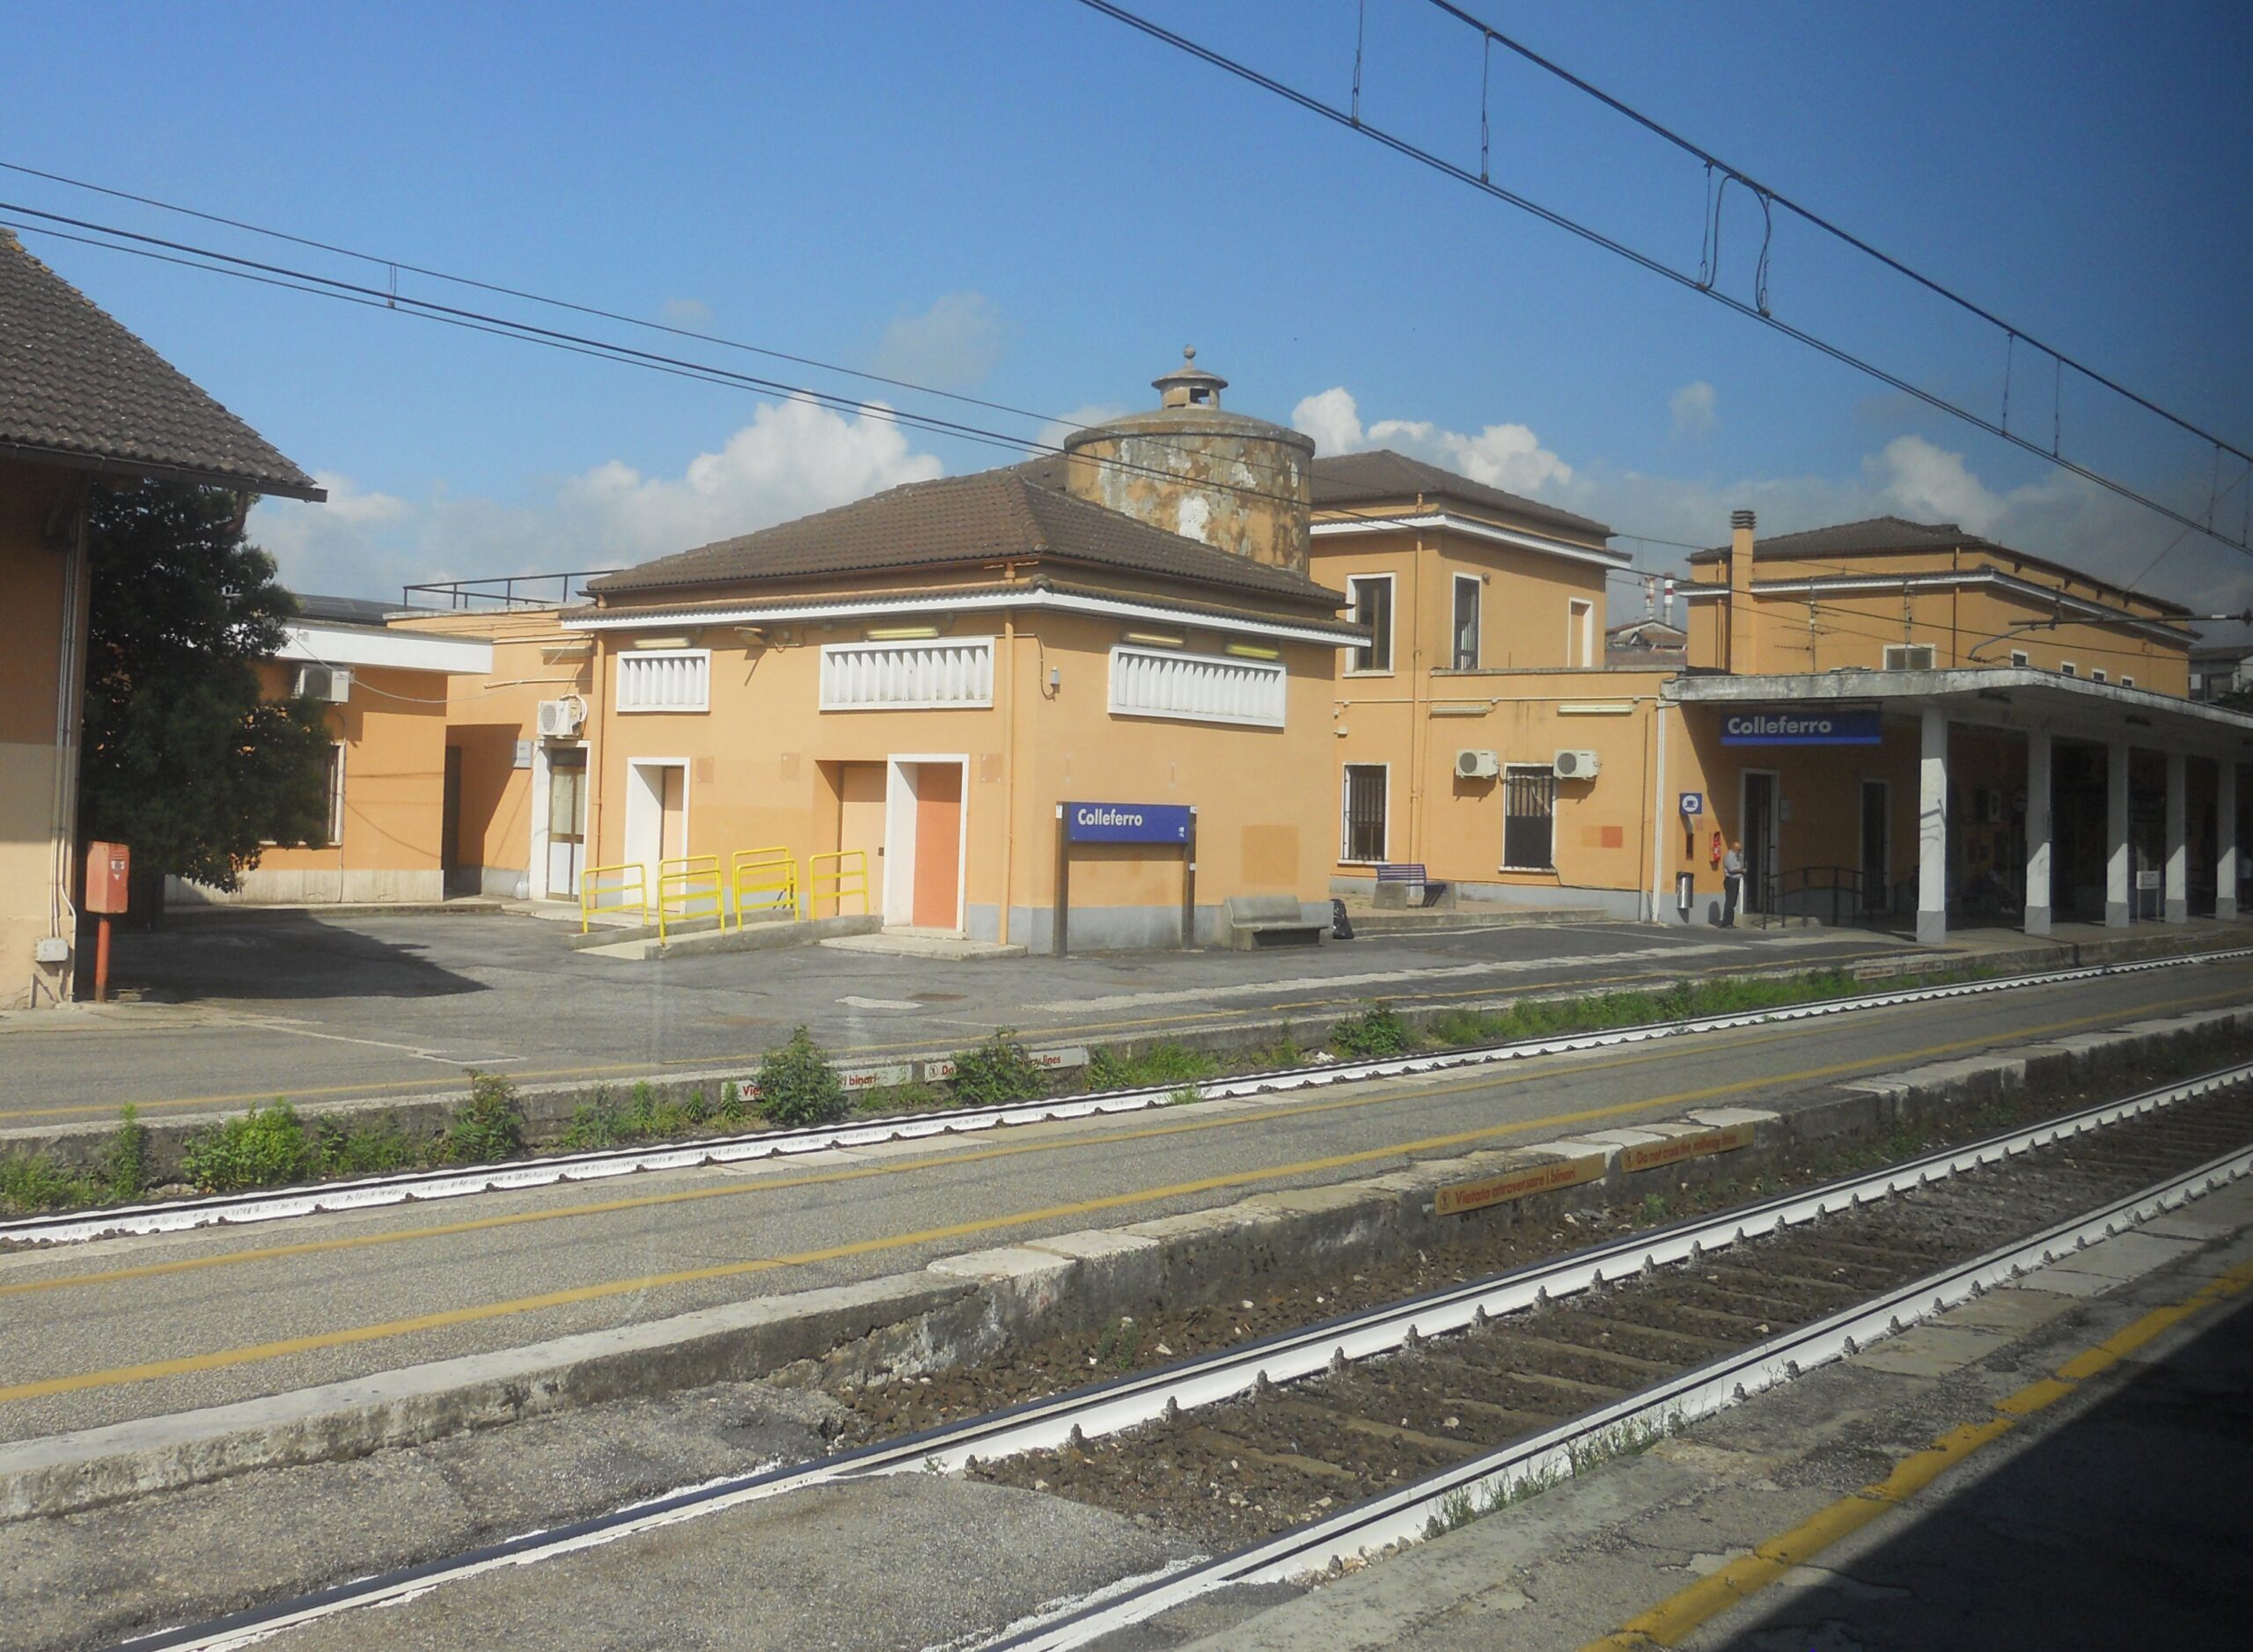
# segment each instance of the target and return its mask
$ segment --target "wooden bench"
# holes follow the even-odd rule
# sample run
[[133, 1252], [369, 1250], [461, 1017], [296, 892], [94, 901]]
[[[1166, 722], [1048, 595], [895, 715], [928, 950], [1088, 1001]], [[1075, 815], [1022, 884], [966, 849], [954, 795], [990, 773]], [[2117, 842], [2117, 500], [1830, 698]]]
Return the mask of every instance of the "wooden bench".
[[1293, 895], [1229, 896], [1223, 903], [1225, 943], [1232, 949], [1246, 951], [1282, 945], [1319, 945], [1328, 938], [1330, 925], [1328, 918], [1309, 922], [1301, 902]]
[[1433, 882], [1427, 878], [1425, 863], [1380, 863], [1376, 869], [1375, 905], [1380, 907], [1428, 907], [1438, 905], [1451, 887], [1448, 882]]

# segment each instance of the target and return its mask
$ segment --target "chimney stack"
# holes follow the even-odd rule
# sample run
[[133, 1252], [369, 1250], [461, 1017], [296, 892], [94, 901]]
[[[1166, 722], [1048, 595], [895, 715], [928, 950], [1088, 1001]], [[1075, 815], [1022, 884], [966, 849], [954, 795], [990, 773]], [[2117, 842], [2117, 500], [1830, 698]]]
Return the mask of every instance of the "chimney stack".
[[1664, 579], [1662, 607], [1662, 611], [1663, 621], [1670, 627], [1673, 625], [1676, 592], [1676, 579], [1670, 575]]
[[1727, 623], [1728, 643], [1724, 664], [1730, 672], [1759, 669], [1755, 645], [1752, 587], [1756, 516], [1749, 508], [1732, 511]]

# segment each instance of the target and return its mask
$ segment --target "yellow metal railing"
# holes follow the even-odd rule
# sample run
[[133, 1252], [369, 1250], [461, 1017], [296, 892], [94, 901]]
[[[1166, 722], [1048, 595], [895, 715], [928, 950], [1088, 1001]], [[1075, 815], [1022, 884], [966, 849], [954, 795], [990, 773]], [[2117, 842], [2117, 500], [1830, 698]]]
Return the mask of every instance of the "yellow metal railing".
[[745, 911], [784, 911], [794, 919], [800, 915], [799, 888], [796, 859], [785, 847], [738, 850], [730, 858], [729, 885], [730, 901], [738, 929], [742, 927]]
[[641, 863], [583, 869], [579, 884], [583, 935], [590, 930], [591, 917], [598, 913], [632, 911], [645, 923], [648, 920], [647, 870]]
[[716, 855], [669, 858], [660, 862], [656, 907], [658, 939], [664, 942], [669, 920], [675, 923], [708, 918], [717, 919], [724, 928], [727, 907], [726, 889]]
[[808, 918], [820, 917], [819, 906], [825, 899], [834, 902], [834, 915], [844, 915], [847, 899], [857, 899], [862, 916], [870, 912], [866, 850], [856, 849], [810, 855], [804, 913]]

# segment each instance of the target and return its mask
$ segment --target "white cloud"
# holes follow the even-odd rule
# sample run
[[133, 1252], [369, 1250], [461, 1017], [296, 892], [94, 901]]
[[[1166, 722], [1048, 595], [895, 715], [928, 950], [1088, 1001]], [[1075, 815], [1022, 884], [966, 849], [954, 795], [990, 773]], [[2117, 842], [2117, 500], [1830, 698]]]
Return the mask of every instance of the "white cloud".
[[1557, 454], [1541, 446], [1532, 430], [1522, 423], [1490, 424], [1474, 435], [1449, 430], [1426, 421], [1386, 419], [1362, 427], [1356, 400], [1341, 385], [1303, 399], [1292, 410], [1293, 427], [1315, 439], [1318, 453], [1349, 452], [1366, 447], [1390, 447], [1442, 466], [1489, 486], [1530, 494], [1570, 483], [1574, 471]]
[[[1334, 386], [1300, 400], [1290, 421], [1326, 454], [1390, 445], [1511, 491], [1530, 494], [1611, 525], [1641, 563], [1657, 568], [1678, 563], [1681, 546], [1725, 544], [1732, 510], [1753, 509], [1764, 536], [1891, 514], [1923, 522], [1953, 521], [1967, 531], [2205, 611], [2231, 612], [2253, 604], [2253, 562], [2191, 533], [2177, 539], [2177, 525], [2069, 472], [2051, 469], [2017, 486], [1997, 486], [1979, 474], [1965, 454], [1917, 434], [1896, 435], [1844, 474], [1749, 475], [1734, 480], [1662, 475], [1623, 468], [1597, 455], [1569, 464], [1523, 424], [1495, 424], [1469, 437], [1418, 420], [1384, 420], [1364, 426], [1356, 400], [1345, 386]], [[2209, 477], [2201, 473], [2147, 483], [2145, 489], [2194, 516], [2203, 508]], [[1699, 381], [1677, 391], [1670, 402], [1677, 424], [1718, 412], [1709, 387]], [[1675, 543], [1637, 544], [1633, 536]]]
[[1291, 411], [1292, 428], [1315, 440], [1317, 454], [1326, 455], [1356, 452], [1366, 444], [1354, 398], [1341, 385], [1302, 399]]
[[926, 312], [897, 316], [886, 327], [875, 352], [875, 371], [891, 378], [943, 389], [967, 389], [982, 383], [1000, 360], [1006, 343], [1006, 330], [996, 305], [977, 291], [956, 291], [941, 296]]
[[662, 306], [661, 319], [667, 326], [690, 331], [705, 332], [711, 328], [715, 317], [710, 305], [694, 297], [669, 297]]
[[325, 505], [266, 498], [252, 512], [250, 535], [276, 555], [283, 584], [305, 592], [387, 596], [404, 583], [579, 569], [640, 562], [837, 505], [901, 483], [936, 478], [943, 469], [937, 457], [913, 451], [899, 426], [871, 413], [849, 418], [799, 398], [763, 407], [716, 452], [698, 455], [676, 476], [649, 476], [614, 459], [569, 478], [531, 503], [517, 504], [453, 493], [441, 481], [421, 499], [361, 489], [346, 475], [320, 475], [331, 496]]
[[1703, 436], [1714, 430], [1717, 424], [1716, 393], [1709, 381], [1699, 380], [1684, 385], [1674, 392], [1669, 403], [1675, 433], [1684, 436]]

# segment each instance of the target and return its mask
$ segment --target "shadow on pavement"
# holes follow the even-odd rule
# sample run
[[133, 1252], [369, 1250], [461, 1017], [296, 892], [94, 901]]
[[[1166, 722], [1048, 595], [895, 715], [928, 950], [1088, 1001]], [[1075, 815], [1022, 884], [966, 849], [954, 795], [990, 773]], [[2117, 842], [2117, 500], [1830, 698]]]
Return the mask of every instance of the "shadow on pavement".
[[1802, 1588], [1777, 1585], [1778, 1598], [1760, 1621], [1719, 1642], [1731, 1652], [1844, 1652], [1847, 1648], [2039, 1648], [2243, 1645], [2245, 1578], [2253, 1574], [2253, 1534], [2246, 1508], [2253, 1474], [2253, 1302], [2247, 1303], [2084, 1413], [2050, 1430], [1990, 1474], [1941, 1482], [1912, 1525], [1872, 1550], [1816, 1558], [1821, 1581]]
[[[120, 929], [112, 937], [112, 989], [141, 991], [154, 998], [178, 1002], [435, 997], [487, 991], [487, 985], [428, 960], [420, 943], [386, 941], [361, 926], [349, 929], [302, 912], [176, 917], [162, 930], [143, 933]], [[453, 918], [445, 921], [466, 925], [474, 919]]]

